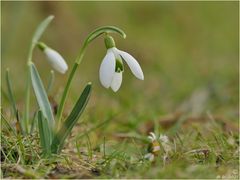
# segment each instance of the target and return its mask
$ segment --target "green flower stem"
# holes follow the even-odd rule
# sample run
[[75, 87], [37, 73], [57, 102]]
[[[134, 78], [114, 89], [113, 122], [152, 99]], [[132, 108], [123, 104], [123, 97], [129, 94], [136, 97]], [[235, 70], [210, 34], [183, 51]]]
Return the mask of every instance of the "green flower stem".
[[66, 85], [63, 93], [59, 107], [57, 113], [58, 121], [56, 121], [57, 127], [58, 128], [60, 124], [60, 122], [59, 124], [61, 118], [62, 118], [63, 109], [65, 104], [66, 97], [68, 96], [70, 86], [74, 75], [79, 64], [75, 63], [74, 63]]
[[57, 114], [58, 120], [57, 125], [58, 128], [61, 121], [63, 111], [67, 96], [68, 96], [70, 86], [73, 78], [75, 74], [76, 70], [78, 66], [81, 62], [84, 56], [86, 48], [90, 42], [91, 42], [98, 37], [103, 34], [113, 33], [117, 33], [121, 35], [124, 38], [126, 38], [126, 34], [120, 29], [116, 27], [112, 26], [105, 26], [98, 28], [89, 34], [85, 40], [77, 58], [76, 59], [75, 63], [72, 69], [68, 79], [67, 84], [65, 87], [60, 103]]
[[78, 66], [81, 62], [83, 58], [85, 52], [86, 46], [86, 45], [81, 48], [80, 53], [73, 66], [70, 74], [68, 78], [68, 80], [63, 93], [59, 107], [57, 113], [58, 120], [57, 123], [57, 129], [59, 126], [61, 121], [63, 110], [66, 100], [66, 99], [68, 95], [70, 86], [73, 79], [73, 78]]

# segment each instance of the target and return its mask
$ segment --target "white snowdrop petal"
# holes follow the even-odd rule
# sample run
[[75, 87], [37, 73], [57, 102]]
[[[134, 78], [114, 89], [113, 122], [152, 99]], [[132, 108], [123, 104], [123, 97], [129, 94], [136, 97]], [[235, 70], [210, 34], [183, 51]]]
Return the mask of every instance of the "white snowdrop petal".
[[109, 49], [100, 66], [99, 73], [100, 81], [101, 83], [105, 88], [109, 88], [111, 85], [111, 81], [112, 83], [113, 76], [115, 72], [115, 66], [116, 62], [115, 60], [114, 53]]
[[134, 75], [139, 79], [142, 80], [144, 80], [144, 75], [142, 70], [139, 64], [135, 58], [126, 52], [118, 50], [118, 52], [126, 62]]
[[63, 74], [67, 71], [68, 67], [68, 66], [62, 56], [56, 51], [52, 49], [48, 48], [47, 47], [44, 51], [44, 52], [46, 55], [49, 62], [52, 66], [54, 69]]
[[122, 81], [122, 72], [115, 72], [113, 76], [112, 82], [111, 83], [111, 87], [114, 92], [118, 91], [119, 87], [120, 88]]

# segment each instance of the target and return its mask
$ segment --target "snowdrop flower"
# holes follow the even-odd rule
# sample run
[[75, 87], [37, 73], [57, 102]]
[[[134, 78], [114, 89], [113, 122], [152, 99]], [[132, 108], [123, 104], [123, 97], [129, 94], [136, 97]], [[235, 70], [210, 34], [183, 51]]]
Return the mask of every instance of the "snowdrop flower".
[[111, 88], [115, 93], [120, 88], [122, 81], [122, 74], [124, 70], [123, 64], [123, 60], [126, 62], [129, 67], [131, 71], [138, 79], [143, 80], [144, 80], [144, 77], [143, 72], [139, 64], [136, 59], [126, 52], [120, 50], [115, 47], [115, 43], [112, 37], [108, 35], [107, 35], [105, 39], [105, 44], [107, 49], [107, 53], [102, 62], [100, 66], [99, 75], [101, 84], [106, 88], [112, 87]]
[[38, 47], [42, 50], [47, 57], [47, 59], [53, 68], [57, 71], [63, 74], [67, 71], [68, 67], [68, 66], [62, 56], [56, 51], [50, 48], [43, 43], [38, 43]]
[[156, 135], [152, 132], [149, 133], [151, 134], [147, 137], [151, 140], [152, 146], [152, 150], [150, 150], [154, 153], [160, 150], [160, 145], [158, 141], [157, 140]]
[[[172, 149], [168, 136], [164, 135], [161, 134], [157, 139], [156, 135], [152, 132], [150, 132], [148, 138], [149, 140], [150, 138], [151, 143], [148, 149], [148, 153], [146, 154], [145, 154], [144, 158], [149, 160], [150, 161], [154, 161], [154, 158], [160, 155], [161, 148], [164, 153], [162, 156], [164, 163], [165, 164], [169, 157], [168, 155], [172, 150]], [[161, 142], [161, 146], [160, 144]]]

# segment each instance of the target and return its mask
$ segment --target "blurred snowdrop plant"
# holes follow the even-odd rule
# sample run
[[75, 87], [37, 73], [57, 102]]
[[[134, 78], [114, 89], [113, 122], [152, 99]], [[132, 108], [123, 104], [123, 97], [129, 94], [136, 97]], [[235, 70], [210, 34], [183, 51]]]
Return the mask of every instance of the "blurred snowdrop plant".
[[158, 139], [155, 134], [156, 133], [150, 132], [148, 138], [151, 142], [149, 145], [148, 149], [148, 153], [146, 154], [145, 154], [144, 158], [149, 160], [150, 161], [154, 161], [155, 157], [159, 156], [162, 151], [163, 156], [163, 160], [165, 164], [166, 158], [167, 160], [169, 154], [172, 150], [171, 144], [169, 140], [168, 136], [164, 135], [161, 134]]
[[[33, 52], [36, 47], [40, 48], [46, 56], [53, 69], [63, 74], [68, 70], [68, 66], [65, 60], [59, 53], [40, 41], [42, 35], [54, 17], [50, 16], [43, 20], [37, 28], [33, 36], [29, 51], [27, 63], [28, 68], [28, 72], [26, 88], [25, 105], [25, 109], [23, 117], [20, 117], [17, 105], [16, 104], [12, 90], [12, 86], [9, 74], [9, 70], [7, 70], [6, 77], [8, 92], [13, 111], [20, 125], [20, 128], [22, 135], [27, 135], [32, 132], [35, 126], [37, 120], [38, 129], [43, 156], [49, 156], [52, 154], [60, 153], [64, 145], [65, 140], [71, 132], [72, 129], [77, 122], [85, 108], [89, 100], [92, 87], [91, 82], [88, 83], [83, 90], [69, 115], [65, 118], [62, 117], [64, 106], [69, 93], [70, 86], [77, 69], [83, 58], [87, 47], [92, 41], [101, 35], [105, 35], [105, 42], [108, 52], [102, 63], [100, 70], [100, 79], [105, 88], [111, 87], [115, 92], [119, 89], [122, 79], [123, 65], [122, 60], [125, 60], [133, 73], [136, 77], [143, 80], [143, 73], [139, 64], [132, 56], [127, 53], [116, 48], [113, 38], [108, 35], [111, 33], [115, 33], [124, 38], [126, 37], [125, 33], [119, 28], [112, 26], [104, 26], [96, 29], [87, 36], [71, 69], [58, 107], [56, 117], [54, 114], [49, 101], [47, 93], [49, 88], [46, 90], [33, 60]], [[36, 109], [34, 117], [30, 116], [30, 92], [32, 86], [38, 105], [38, 109]], [[51, 71], [51, 75], [49, 87], [51, 87], [53, 82], [53, 71]]]
[[121, 85], [122, 81], [122, 74], [124, 70], [123, 64], [123, 60], [127, 63], [132, 72], [138, 79], [143, 80], [144, 80], [144, 77], [143, 72], [139, 64], [135, 58], [126, 52], [119, 50], [115, 47], [115, 43], [113, 38], [111, 36], [107, 35], [105, 38], [105, 45], [107, 49], [107, 53], [102, 62], [100, 67], [99, 74], [101, 84], [106, 88], [107, 88], [111, 87], [114, 92], [118, 91]]

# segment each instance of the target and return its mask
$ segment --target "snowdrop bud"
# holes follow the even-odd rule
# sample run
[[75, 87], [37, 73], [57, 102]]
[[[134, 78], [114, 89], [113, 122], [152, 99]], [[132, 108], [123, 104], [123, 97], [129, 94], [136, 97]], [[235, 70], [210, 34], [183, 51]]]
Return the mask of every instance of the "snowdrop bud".
[[38, 46], [44, 53], [46, 55], [49, 62], [51, 64], [54, 69], [63, 74], [67, 71], [68, 67], [68, 66], [62, 56], [56, 51], [50, 48], [45, 44], [41, 42], [37, 44]]
[[105, 45], [107, 49], [109, 49], [115, 47], [115, 42], [112, 36], [107, 35], [105, 38]]

